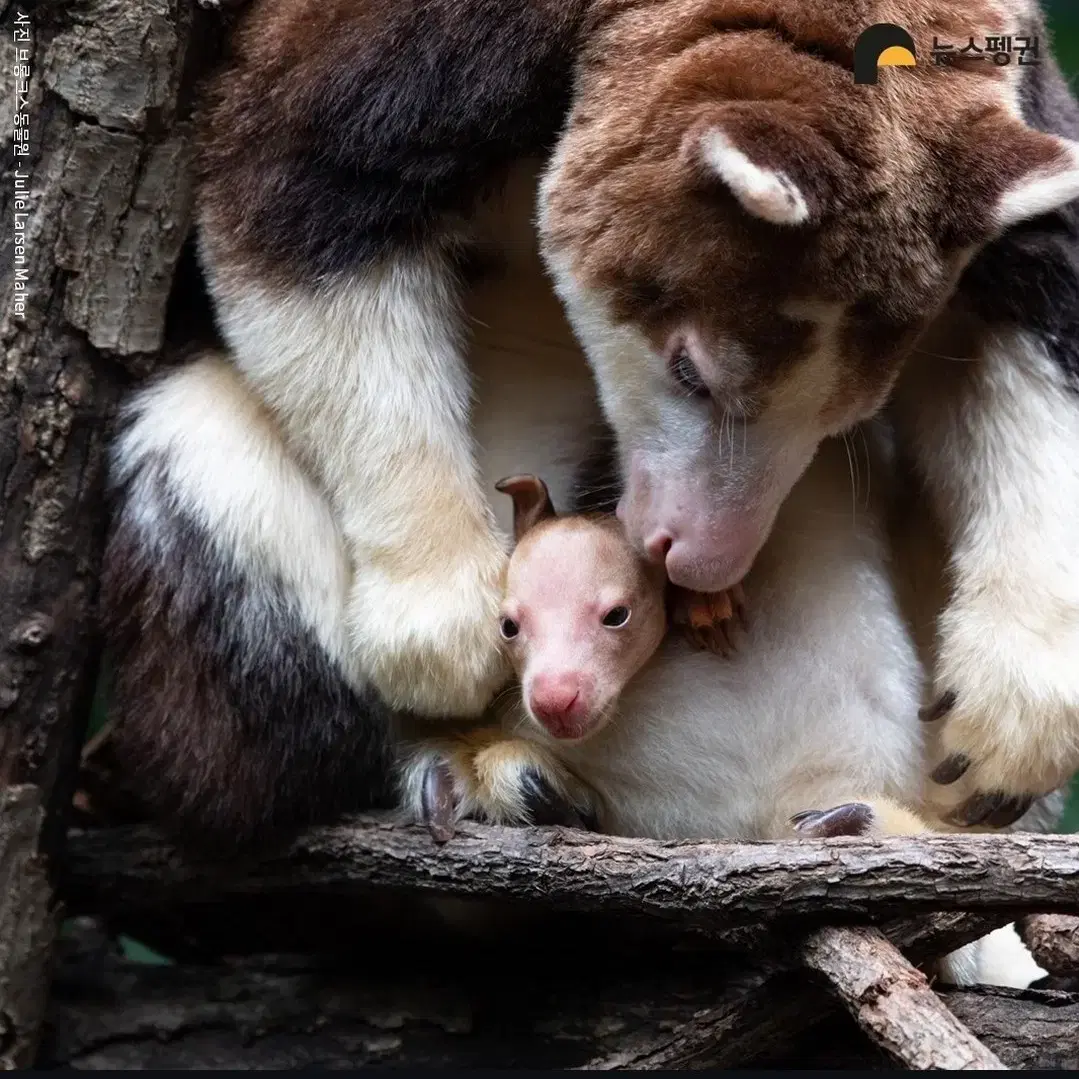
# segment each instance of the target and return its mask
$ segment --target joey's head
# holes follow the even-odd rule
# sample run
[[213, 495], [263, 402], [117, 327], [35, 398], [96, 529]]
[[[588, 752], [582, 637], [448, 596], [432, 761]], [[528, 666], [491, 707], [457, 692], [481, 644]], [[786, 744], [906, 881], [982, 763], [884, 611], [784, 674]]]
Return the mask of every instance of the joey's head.
[[501, 619], [501, 634], [521, 685], [523, 700], [530, 719], [558, 740], [577, 741], [588, 737], [604, 727], [624, 686], [654, 653], [665, 633], [664, 578], [661, 569], [644, 563], [628, 542], [616, 520], [575, 516], [557, 517], [544, 482], [533, 476], [515, 476], [496, 485], [513, 499], [516, 546], [509, 563]]
[[[971, 257], [1010, 226], [1061, 206], [1079, 196], [1079, 146], [1031, 129], [1019, 117], [1018, 82], [1030, 69], [983, 60], [938, 67], [930, 58], [934, 34], [945, 42], [1005, 34], [1037, 36], [1040, 27], [1017, 14], [1029, 0], [881, 0], [841, 4], [819, 0], [668, 0], [642, 5], [606, 0], [579, 67], [574, 107], [541, 187], [539, 221], [545, 260], [596, 377], [603, 409], [617, 437], [624, 492], [618, 511], [633, 544], [680, 586], [710, 593], [741, 580], [769, 534], [779, 507], [825, 437], [840, 433], [879, 411], [916, 339], [949, 302]], [[919, 66], [881, 69], [879, 85], [854, 84], [853, 44], [865, 26], [883, 20], [908, 26], [916, 42]]]

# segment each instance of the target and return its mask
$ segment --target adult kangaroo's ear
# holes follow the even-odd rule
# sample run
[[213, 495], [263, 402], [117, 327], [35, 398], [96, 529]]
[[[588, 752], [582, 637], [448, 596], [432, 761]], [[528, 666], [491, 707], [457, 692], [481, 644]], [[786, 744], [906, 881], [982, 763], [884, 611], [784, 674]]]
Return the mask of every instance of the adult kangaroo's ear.
[[557, 516], [546, 485], [539, 477], [532, 475], [519, 475], [500, 480], [495, 486], [498, 491], [509, 495], [513, 499], [515, 540], [519, 541], [529, 531], [542, 521]]
[[829, 142], [800, 115], [779, 102], [735, 102], [711, 107], [690, 126], [683, 140], [682, 153], [697, 183], [723, 185], [750, 215], [780, 226], [799, 226], [816, 223], [835, 203], [850, 167]]
[[1030, 128], [1017, 119], [1000, 110], [985, 114], [961, 132], [959, 145], [953, 157], [952, 183], [953, 206], [966, 206], [965, 215], [991, 234], [999, 234], [1020, 223], [1056, 210], [1079, 198], [1079, 143]]

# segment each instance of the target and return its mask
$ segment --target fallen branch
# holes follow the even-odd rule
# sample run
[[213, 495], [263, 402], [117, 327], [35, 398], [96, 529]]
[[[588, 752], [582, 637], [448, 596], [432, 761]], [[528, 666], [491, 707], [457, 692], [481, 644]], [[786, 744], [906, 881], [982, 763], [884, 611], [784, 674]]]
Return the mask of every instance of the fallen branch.
[[713, 929], [804, 918], [854, 920], [961, 910], [1009, 913], [1079, 909], [1079, 845], [1070, 837], [1023, 834], [803, 841], [771, 844], [674, 843], [605, 837], [560, 829], [499, 829], [467, 823], [452, 842], [438, 847], [422, 828], [395, 827], [386, 816], [370, 815], [344, 825], [307, 831], [281, 852], [243, 866], [192, 862], [150, 829], [136, 828], [72, 834], [64, 894], [74, 909], [107, 912], [242, 895], [289, 894], [355, 894], [372, 889], [405, 889], [413, 893], [464, 898], [524, 900], [563, 910], [621, 912], [676, 922], [687, 928]]
[[804, 943], [800, 955], [809, 969], [820, 973], [870, 1039], [905, 1068], [915, 1070], [1006, 1070], [1004, 1065], [948, 1009], [931, 988], [925, 975], [913, 967], [877, 929], [865, 927], [828, 928], [813, 932]]
[[[733, 1002], [725, 996], [712, 1001], [694, 1017], [694, 1022], [673, 1030], [639, 1031], [620, 1042], [614, 1053], [589, 1060], [583, 1067], [588, 1070], [658, 1070], [690, 1067], [704, 1059], [711, 1068], [731, 1068], [741, 1065], [767, 1046], [772, 1053], [797, 1055], [797, 1040], [803, 1031], [828, 1020], [838, 1008], [835, 1000], [807, 981], [802, 972], [797, 949], [788, 947], [787, 954], [796, 966], [793, 970], [762, 967], [755, 980], [744, 982], [742, 994]], [[914, 963], [926, 963], [976, 940], [1006, 923], [1006, 916], [947, 913], [923, 919], [897, 921], [882, 927], [886, 937]]]
[[[780, 1044], [743, 1038], [734, 1004], [751, 976], [710, 963], [664, 960], [603, 970], [554, 950], [546, 966], [518, 963], [505, 953], [477, 956], [471, 965], [450, 966], [439, 953], [419, 955], [390, 951], [346, 972], [273, 960], [230, 971], [193, 967], [145, 968], [102, 953], [66, 959], [59, 968], [49, 1019], [50, 1034], [41, 1066], [107, 1069], [273, 1069], [377, 1066], [580, 1068], [597, 1059], [613, 1059], [627, 1043], [669, 1044], [671, 1066], [722, 1067], [733, 1058], [743, 1065], [761, 1058], [800, 1066], [815, 1054], [844, 1056], [860, 1065], [880, 1063], [847, 1018], [830, 1027], [827, 1040], [815, 1029], [810, 1048], [790, 1057], [775, 1056]], [[948, 1004], [1000, 1058], [1016, 1068], [1065, 1067], [1079, 1055], [1079, 998], [1066, 994], [995, 992], [946, 993]], [[687, 1033], [701, 1051], [689, 1056], [677, 1050]], [[721, 1029], [725, 1010], [727, 1032], [708, 1046], [708, 1038]]]
[[1066, 977], [1079, 976], [1079, 917], [1067, 915], [1035, 915], [1021, 919], [1017, 926], [1020, 934], [1038, 963], [1051, 974]]

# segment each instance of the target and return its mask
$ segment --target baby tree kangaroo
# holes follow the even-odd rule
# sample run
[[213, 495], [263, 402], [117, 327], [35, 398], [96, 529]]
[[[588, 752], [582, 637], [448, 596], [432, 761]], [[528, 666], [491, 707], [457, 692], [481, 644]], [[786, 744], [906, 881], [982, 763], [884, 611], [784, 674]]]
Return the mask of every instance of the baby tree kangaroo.
[[[613, 716], [625, 686], [655, 654], [671, 623], [682, 627], [683, 635], [697, 648], [728, 657], [737, 646], [738, 628], [747, 625], [744, 593], [740, 586], [718, 594], [691, 593], [668, 585], [661, 568], [647, 562], [632, 548], [614, 516], [595, 514], [557, 515], [545, 482], [533, 475], [519, 475], [499, 481], [495, 488], [513, 498], [515, 549], [508, 563], [506, 590], [499, 618], [500, 635], [521, 687], [520, 706], [532, 725], [557, 747], [579, 743], [599, 731]], [[425, 783], [423, 812], [435, 838], [448, 838], [454, 812], [475, 812], [479, 807], [466, 788], [455, 805], [452, 773], [441, 762], [430, 769]], [[496, 751], [504, 729], [501, 725], [463, 740], [458, 763], [463, 776], [472, 770], [468, 755], [478, 747], [478, 767], [484, 771], [483, 747], [488, 741]], [[525, 812], [522, 799], [509, 795], [506, 819], [517, 819]], [[571, 793], [562, 785], [539, 804], [557, 813], [557, 798]], [[505, 721], [521, 718], [516, 710], [506, 710]], [[567, 823], [581, 822], [571, 809]], [[532, 782], [545, 783], [540, 772]], [[576, 798], [578, 810], [585, 799]]]

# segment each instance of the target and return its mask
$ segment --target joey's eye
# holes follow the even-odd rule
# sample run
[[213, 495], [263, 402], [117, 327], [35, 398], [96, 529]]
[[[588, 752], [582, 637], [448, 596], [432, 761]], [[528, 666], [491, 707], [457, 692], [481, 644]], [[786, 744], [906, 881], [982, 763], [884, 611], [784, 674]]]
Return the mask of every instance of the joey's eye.
[[606, 613], [602, 619], [602, 623], [605, 627], [612, 628], [622, 628], [629, 622], [631, 612], [629, 608], [625, 606], [617, 606]]
[[507, 617], [502, 617], [500, 624], [501, 637], [506, 640], [512, 640], [518, 636], [519, 632], [519, 625], [511, 619]]
[[677, 350], [671, 358], [669, 366], [672, 376], [678, 385], [686, 392], [692, 396], [701, 399], [708, 399], [711, 395], [688, 351], [684, 347]]

